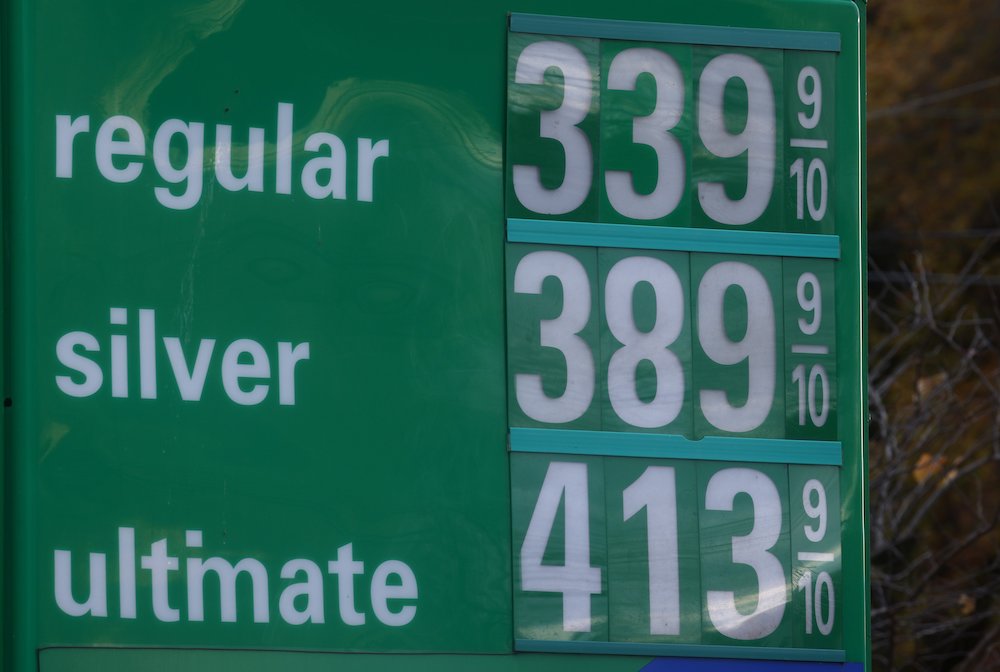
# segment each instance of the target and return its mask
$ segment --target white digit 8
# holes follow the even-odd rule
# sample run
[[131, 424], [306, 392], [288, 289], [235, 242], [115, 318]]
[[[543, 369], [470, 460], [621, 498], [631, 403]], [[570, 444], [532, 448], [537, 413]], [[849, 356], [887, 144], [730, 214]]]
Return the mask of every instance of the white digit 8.
[[612, 60], [608, 73], [608, 89], [635, 91], [638, 76], [644, 72], [653, 75], [656, 87], [656, 101], [654, 110], [649, 116], [633, 119], [633, 143], [646, 145], [653, 148], [657, 157], [657, 182], [652, 192], [646, 195], [635, 192], [633, 175], [626, 171], [606, 171], [605, 180], [609, 201], [617, 212], [632, 219], [649, 220], [664, 217], [674, 211], [682, 197], [685, 185], [685, 158], [679, 141], [667, 132], [676, 126], [683, 114], [684, 94], [684, 81], [682, 73], [674, 59], [660, 50], [648, 48], [633, 48], [621, 52]]
[[[741, 407], [733, 407], [724, 390], [700, 390], [700, 401], [702, 412], [707, 420], [718, 429], [731, 432], [748, 432], [760, 426], [768, 416], [773, 405], [776, 382], [776, 370], [775, 315], [772, 297], [766, 280], [759, 270], [743, 262], [722, 262], [711, 267], [704, 275], [699, 285], [697, 298], [698, 316], [698, 337], [705, 354], [714, 362], [725, 365], [733, 365], [748, 360], [748, 391], [746, 403]], [[746, 297], [747, 311], [747, 327], [743, 339], [735, 342], [729, 339], [725, 331], [724, 298], [727, 289], [733, 286], [739, 287]]]
[[562, 104], [556, 109], [540, 111], [540, 137], [557, 140], [562, 146], [565, 154], [565, 172], [562, 184], [554, 189], [548, 189], [542, 184], [539, 166], [514, 165], [512, 176], [513, 187], [518, 200], [528, 209], [541, 214], [563, 214], [573, 211], [582, 205], [591, 189], [593, 156], [590, 143], [586, 135], [577, 125], [587, 117], [591, 106], [592, 90], [591, 70], [586, 58], [578, 48], [562, 42], [542, 41], [527, 46], [519, 56], [515, 71], [515, 83], [543, 85], [546, 71], [553, 67], [562, 73], [564, 80]]
[[[741, 54], [722, 54], [707, 64], [701, 75], [698, 105], [698, 128], [703, 144], [710, 153], [722, 158], [732, 158], [747, 153], [747, 186], [743, 197], [735, 200], [729, 199], [723, 183], [705, 182], [698, 184], [699, 199], [703, 210], [712, 219], [722, 224], [743, 225], [753, 222], [762, 215], [771, 200], [776, 162], [776, 123], [773, 87], [766, 71], [756, 60]], [[742, 80], [747, 90], [747, 120], [744, 128], [739, 134], [731, 134], [725, 126], [724, 94], [728, 82], [734, 78]]]
[[562, 252], [544, 250], [530, 253], [521, 259], [515, 271], [514, 282], [514, 293], [540, 294], [545, 277], [555, 277], [561, 283], [563, 292], [563, 308], [558, 318], [540, 321], [540, 346], [557, 348], [566, 359], [566, 388], [561, 396], [552, 398], [545, 395], [540, 374], [515, 374], [515, 391], [518, 404], [528, 417], [545, 423], [566, 423], [580, 418], [589, 407], [593, 398], [595, 383], [595, 367], [590, 346], [577, 334], [586, 327], [590, 314], [591, 295], [589, 278], [583, 266], [576, 258]]
[[706, 489], [705, 508], [712, 511], [732, 511], [736, 494], [745, 493], [751, 497], [754, 514], [754, 525], [749, 535], [732, 537], [732, 563], [748, 565], [755, 571], [758, 580], [756, 606], [752, 613], [744, 615], [737, 606], [735, 592], [707, 590], [707, 606], [710, 619], [717, 630], [725, 636], [743, 641], [760, 639], [774, 632], [781, 623], [787, 599], [785, 571], [779, 559], [769, 551], [779, 540], [783, 519], [780, 496], [773, 482], [764, 474], [755, 470], [743, 468], [730, 468], [719, 471], [710, 479]]
[[[680, 414], [684, 396], [684, 380], [682, 364], [676, 355], [667, 349], [680, 335], [684, 319], [685, 297], [680, 279], [674, 269], [659, 259], [648, 257], [629, 257], [617, 262], [609, 271], [605, 286], [605, 307], [609, 329], [614, 337], [624, 345], [609, 358], [608, 386], [611, 405], [622, 420], [636, 427], [655, 428], [667, 425]], [[648, 282], [653, 288], [655, 296], [655, 323], [649, 332], [641, 332], [636, 326], [633, 311], [633, 294], [639, 282]], [[656, 370], [656, 396], [648, 403], [640, 400], [636, 386], [636, 368], [644, 360], [651, 362]]]

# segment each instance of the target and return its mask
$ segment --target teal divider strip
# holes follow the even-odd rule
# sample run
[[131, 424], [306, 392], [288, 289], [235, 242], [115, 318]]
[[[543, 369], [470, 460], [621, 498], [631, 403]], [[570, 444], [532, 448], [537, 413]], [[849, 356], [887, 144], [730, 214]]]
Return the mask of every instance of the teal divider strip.
[[685, 228], [547, 220], [512, 219], [507, 219], [507, 237], [510, 242], [665, 250], [834, 259], [840, 259], [840, 238], [835, 235]]
[[678, 435], [533, 428], [510, 428], [510, 448], [512, 452], [545, 453], [604, 456], [704, 460], [718, 461], [841, 466], [842, 462], [841, 442], [779, 439], [728, 437], [706, 437], [700, 440], [692, 440]]
[[754, 47], [834, 52], [841, 52], [841, 35], [835, 32], [764, 29], [610, 20], [538, 15], [513, 13], [510, 20], [510, 31], [516, 32], [563, 36], [711, 45], [742, 47]]
[[838, 663], [847, 660], [844, 650], [835, 650], [765, 647], [747, 647], [704, 645], [579, 641], [554, 641], [517, 639], [515, 643], [515, 650], [520, 652], [553, 653], [659, 656], [702, 658], [719, 658], [760, 660], [805, 661]]

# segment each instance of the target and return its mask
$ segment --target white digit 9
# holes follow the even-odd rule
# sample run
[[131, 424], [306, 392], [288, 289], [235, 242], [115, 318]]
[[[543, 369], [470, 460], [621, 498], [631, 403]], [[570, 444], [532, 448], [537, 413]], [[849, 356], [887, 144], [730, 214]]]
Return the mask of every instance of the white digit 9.
[[[725, 365], [735, 365], [747, 360], [748, 380], [747, 402], [741, 407], [735, 407], [730, 403], [725, 390], [700, 390], [700, 401], [703, 415], [715, 428], [731, 432], [748, 432], [760, 426], [768, 416], [772, 408], [776, 383], [776, 368], [775, 315], [772, 297], [766, 280], [759, 270], [743, 262], [722, 262], [710, 268], [702, 278], [698, 291], [698, 336], [705, 354], [714, 362]], [[747, 307], [747, 323], [745, 335], [741, 341], [730, 341], [725, 329], [724, 298], [726, 291], [735, 285], [745, 294]]]
[[705, 508], [712, 511], [732, 511], [736, 494], [745, 493], [753, 500], [754, 522], [750, 535], [732, 537], [732, 563], [748, 565], [756, 572], [758, 583], [756, 607], [752, 613], [744, 615], [738, 607], [734, 591], [707, 591], [708, 613], [715, 628], [725, 636], [742, 641], [760, 639], [774, 632], [781, 623], [787, 599], [785, 571], [780, 561], [770, 551], [779, 540], [783, 520], [780, 496], [773, 482], [764, 474], [756, 470], [741, 468], [730, 468], [719, 471], [710, 479], [706, 489]]
[[636, 193], [632, 174], [625, 171], [607, 171], [605, 176], [608, 198], [613, 208], [624, 216], [641, 220], [657, 219], [670, 214], [680, 202], [685, 186], [685, 158], [679, 141], [667, 132], [676, 126], [683, 114], [684, 80], [680, 68], [670, 56], [659, 50], [647, 48], [633, 48], [621, 52], [612, 60], [608, 73], [608, 89], [635, 91], [638, 76], [644, 72], [653, 75], [656, 87], [656, 102], [653, 114], [633, 120], [633, 142], [653, 147], [657, 157], [657, 182], [652, 192], [644, 195]]
[[561, 314], [555, 319], [540, 321], [540, 346], [557, 348], [566, 359], [566, 386], [562, 396], [552, 398], [545, 395], [540, 374], [515, 374], [515, 394], [519, 405], [528, 417], [547, 423], [566, 423], [580, 418], [589, 407], [593, 398], [595, 382], [595, 368], [590, 346], [577, 334], [586, 327], [589, 318], [591, 300], [590, 283], [585, 269], [577, 259], [563, 252], [543, 250], [530, 253], [521, 259], [515, 271], [514, 282], [514, 293], [540, 294], [545, 277], [555, 277], [561, 283], [563, 292], [563, 305]]
[[[816, 521], [816, 528], [809, 525], [804, 525], [804, 533], [808, 540], [814, 543], [822, 541], [826, 534], [828, 513], [826, 493], [822, 482], [816, 479], [810, 479], [804, 486], [802, 494], [802, 502], [806, 515]], [[813, 494], [815, 494], [817, 503], [813, 505]]]
[[[703, 210], [712, 219], [722, 224], [745, 225], [758, 219], [767, 208], [772, 195], [776, 162], [776, 123], [773, 87], [766, 71], [756, 60], [741, 54], [722, 54], [708, 63], [701, 75], [698, 105], [698, 128], [704, 146], [714, 155], [724, 158], [732, 158], [747, 153], [747, 184], [744, 197], [734, 200], [729, 198], [723, 183], [705, 182], [698, 184], [699, 199]], [[732, 134], [726, 129], [724, 104], [725, 90], [729, 81], [734, 78], [742, 81], [747, 90], [747, 118], [745, 128], [739, 134]]]
[[[820, 74], [814, 66], [805, 66], [800, 70], [797, 81], [797, 90], [800, 101], [807, 107], [813, 107], [810, 114], [799, 112], [797, 116], [800, 125], [806, 129], [815, 129], [819, 122], [822, 110], [822, 88]], [[811, 82], [811, 87], [807, 90], [807, 82]]]
[[542, 184], [539, 166], [514, 165], [512, 176], [513, 188], [518, 199], [528, 209], [541, 214], [563, 214], [573, 211], [583, 204], [591, 188], [593, 158], [591, 145], [586, 135], [578, 126], [589, 114], [592, 95], [592, 79], [590, 67], [585, 56], [578, 48], [562, 42], [542, 41], [527, 46], [518, 58], [515, 71], [515, 83], [543, 85], [547, 69], [558, 69], [564, 77], [562, 104], [556, 109], [540, 111], [540, 137], [557, 140], [562, 146], [565, 154], [565, 171], [562, 184], [554, 189], [548, 189]]
[[[661, 260], [649, 257], [630, 257], [617, 262], [609, 271], [605, 286], [605, 308], [610, 332], [623, 346], [611, 356], [608, 372], [608, 388], [611, 405], [622, 420], [636, 427], [649, 428], [663, 427], [673, 421], [680, 413], [684, 398], [684, 380], [682, 364], [676, 355], [667, 349], [680, 335], [684, 319], [685, 295], [677, 272]], [[655, 323], [649, 332], [640, 332], [636, 326], [633, 311], [633, 294], [638, 283], [644, 281], [651, 284], [655, 294]], [[644, 360], [651, 362], [656, 370], [656, 391], [654, 399], [647, 403], [640, 400], [636, 386], [636, 368]]]
[[798, 327], [804, 335], [815, 335], [819, 329], [822, 319], [822, 302], [820, 282], [817, 276], [811, 272], [805, 272], [799, 276], [796, 285], [796, 295], [800, 308], [807, 313], [812, 313], [812, 319], [808, 321], [802, 318], [798, 318]]

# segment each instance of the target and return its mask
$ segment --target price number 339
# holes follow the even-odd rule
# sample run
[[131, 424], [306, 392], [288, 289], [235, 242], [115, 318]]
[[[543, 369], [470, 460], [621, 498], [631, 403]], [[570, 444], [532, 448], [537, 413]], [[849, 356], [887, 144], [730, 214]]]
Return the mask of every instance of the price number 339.
[[[706, 155], [698, 160], [735, 166], [724, 170], [742, 173], [742, 184], [727, 184], [705, 174], [691, 188], [704, 215], [718, 224], [740, 226], [757, 222], [771, 205], [780, 157], [779, 116], [772, 76], [760, 61], [743, 53], [723, 53], [711, 57], [696, 76], [697, 99], [692, 107], [685, 103], [688, 65], [682, 65], [666, 51], [649, 47], [624, 48], [611, 59], [606, 73], [595, 73], [584, 51], [569, 43], [545, 40], [528, 44], [517, 57], [512, 82], [516, 87], [538, 87], [537, 100], [517, 105], [538, 108], [538, 136], [553, 148], [557, 142], [562, 156], [551, 154], [553, 166], [564, 165], [561, 183], [543, 177], [543, 167], [526, 162], [513, 164], [511, 177], [514, 194], [521, 205], [535, 214], [562, 215], [578, 210], [590, 196], [594, 182], [595, 152], [588, 127], [593, 113], [604, 114], [605, 100], [599, 102], [595, 76], [612, 96], [644, 96], [640, 82], [651, 81], [656, 95], [650, 113], [631, 119], [631, 143], [653, 151], [651, 187], [636, 188], [641, 181], [632, 170], [603, 169], [603, 187], [610, 205], [621, 217], [649, 221], [668, 217], [678, 208], [688, 188], [687, 135], [692, 124]], [[803, 219], [804, 208], [815, 222], [825, 217], [828, 178], [823, 162], [817, 158], [807, 165], [800, 157], [790, 169], [799, 192], [797, 219]], [[808, 111], [798, 114], [804, 129], [816, 128], [821, 114], [823, 83], [818, 69], [807, 65], [798, 76], [798, 103]], [[734, 104], [726, 93], [734, 87], [747, 91], [744, 103]], [[550, 98], [555, 87], [561, 87], [561, 99], [553, 109]], [[556, 72], [562, 80], [561, 86], [546, 78]], [[693, 123], [686, 118], [687, 108], [693, 107]], [[516, 141], [531, 144], [526, 137]]]

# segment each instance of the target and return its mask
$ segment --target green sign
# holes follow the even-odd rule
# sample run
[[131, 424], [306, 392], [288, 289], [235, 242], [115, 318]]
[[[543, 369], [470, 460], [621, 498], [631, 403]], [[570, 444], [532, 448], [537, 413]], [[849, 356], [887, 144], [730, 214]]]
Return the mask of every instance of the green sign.
[[691, 6], [542, 2], [527, 8], [495, 3], [325, 7], [213, 0], [143, 3], [4, 2], [3, 96], [5, 296], [4, 670], [340, 668], [458, 670], [745, 670], [744, 661], [763, 660], [786, 672], [867, 670], [868, 630], [861, 123], [860, 7], [848, 0], [720, 2]]

